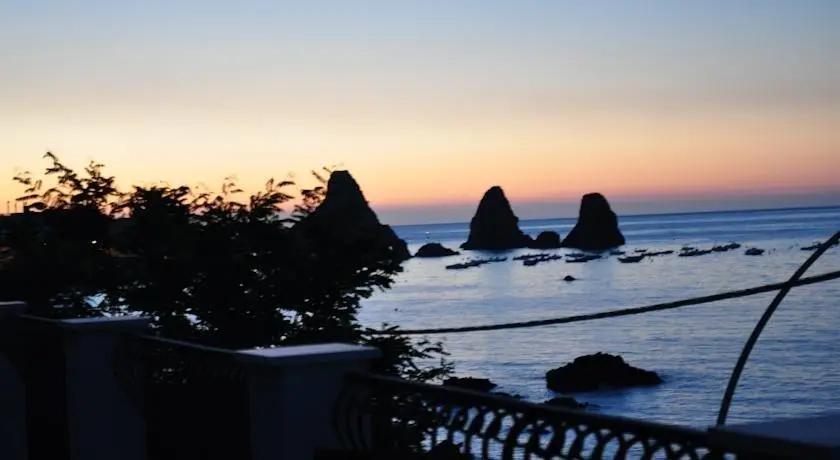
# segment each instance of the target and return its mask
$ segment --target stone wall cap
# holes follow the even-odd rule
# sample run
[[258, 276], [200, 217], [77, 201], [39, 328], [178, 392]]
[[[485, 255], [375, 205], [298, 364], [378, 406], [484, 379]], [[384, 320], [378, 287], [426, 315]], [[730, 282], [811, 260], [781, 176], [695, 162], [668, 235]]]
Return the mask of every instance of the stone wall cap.
[[19, 301], [5, 301], [0, 303], [0, 318], [7, 315], [17, 315], [22, 313], [26, 310], [27, 306], [25, 302]]
[[138, 330], [146, 328], [152, 319], [144, 316], [126, 316], [104, 317], [78, 318], [59, 319], [51, 318], [47, 318], [25, 315], [27, 319], [48, 323], [65, 330], [80, 331], [106, 330], [111, 331]]
[[366, 360], [374, 359], [380, 356], [380, 350], [374, 347], [342, 343], [324, 343], [320, 344], [277, 347], [273, 348], [238, 350], [237, 355], [242, 362], [253, 364], [259, 364], [271, 367], [298, 366], [304, 365]]

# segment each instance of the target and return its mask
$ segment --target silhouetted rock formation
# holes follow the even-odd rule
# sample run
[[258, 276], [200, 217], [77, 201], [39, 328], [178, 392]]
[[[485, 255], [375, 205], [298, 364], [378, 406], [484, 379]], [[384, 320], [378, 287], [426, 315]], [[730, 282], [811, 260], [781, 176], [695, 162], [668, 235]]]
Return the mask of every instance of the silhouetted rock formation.
[[561, 247], [561, 239], [558, 233], [553, 231], [543, 231], [536, 238], [531, 245], [531, 248], [536, 249], [556, 249]]
[[416, 253], [414, 257], [425, 258], [430, 258], [451, 256], [460, 254], [459, 252], [445, 247], [439, 243], [427, 243], [420, 247]]
[[467, 241], [460, 248], [471, 250], [475, 249], [482, 250], [502, 250], [529, 247], [532, 242], [531, 238], [523, 233], [518, 226], [519, 219], [513, 212], [509, 203], [500, 186], [494, 186], [485, 193], [478, 206], [476, 213], [470, 222], [470, 233]]
[[348, 171], [341, 170], [332, 172], [328, 181], [326, 195], [322, 203], [308, 216], [299, 224], [304, 231], [311, 232], [316, 229], [322, 234], [329, 233], [332, 237], [343, 238], [352, 242], [363, 241], [368, 244], [373, 243], [382, 245], [392, 251], [395, 259], [402, 261], [411, 257], [405, 241], [399, 239], [391, 227], [380, 223], [375, 213], [369, 206], [358, 184]]
[[497, 386], [496, 384], [485, 378], [465, 377], [450, 377], [443, 382], [443, 385], [483, 392], [488, 392]]
[[633, 367], [626, 363], [621, 356], [602, 353], [578, 357], [573, 362], [547, 372], [546, 377], [547, 387], [554, 391], [562, 393], [581, 392], [612, 388], [619, 388], [637, 386], [650, 386], [659, 384], [663, 382], [657, 373]]
[[608, 202], [604, 196], [599, 193], [590, 193], [583, 196], [581, 203], [578, 220], [575, 226], [562, 242], [563, 247], [569, 247], [578, 249], [599, 251], [623, 245], [625, 240], [618, 227], [617, 215], [612, 211]]
[[562, 279], [567, 282], [575, 281], [576, 279], [576, 278], [570, 275], [567, 275]]
[[582, 403], [571, 397], [565, 396], [559, 396], [553, 398], [549, 400], [544, 401], [543, 404], [552, 406], [577, 409], [581, 409], [592, 406], [587, 403]]

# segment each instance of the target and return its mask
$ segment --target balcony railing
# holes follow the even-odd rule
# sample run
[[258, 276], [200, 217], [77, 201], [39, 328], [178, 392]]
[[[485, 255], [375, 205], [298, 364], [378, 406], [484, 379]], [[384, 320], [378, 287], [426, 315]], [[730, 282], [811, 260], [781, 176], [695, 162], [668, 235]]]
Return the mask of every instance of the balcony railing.
[[411, 382], [401, 379], [366, 373], [356, 373], [348, 376], [347, 384], [336, 404], [334, 423], [345, 450], [380, 457], [387, 454], [400, 458], [428, 454], [443, 458], [522, 459], [709, 459], [744, 458], [710, 444], [704, 431], [570, 409], [531, 403], [507, 397], [448, 387]]
[[127, 334], [121, 341], [115, 354], [115, 368], [117, 377], [138, 411], [143, 415], [146, 425], [146, 448], [148, 457], [157, 460], [222, 460], [250, 458], [248, 390], [243, 365], [236, 360], [236, 351], [203, 346], [144, 334]]
[[379, 353], [375, 348], [345, 344], [328, 344], [249, 350], [219, 349], [148, 335], [147, 318], [49, 319], [20, 315], [20, 308], [0, 308], [0, 460], [207, 459], [243, 460], [347, 458], [620, 459], [769, 459], [768, 453], [783, 458], [802, 458], [803, 449], [824, 453], [837, 447], [804, 435], [781, 436], [777, 426], [767, 430], [729, 430], [722, 426], [706, 431], [526, 402], [512, 398], [417, 382], [365, 372]]

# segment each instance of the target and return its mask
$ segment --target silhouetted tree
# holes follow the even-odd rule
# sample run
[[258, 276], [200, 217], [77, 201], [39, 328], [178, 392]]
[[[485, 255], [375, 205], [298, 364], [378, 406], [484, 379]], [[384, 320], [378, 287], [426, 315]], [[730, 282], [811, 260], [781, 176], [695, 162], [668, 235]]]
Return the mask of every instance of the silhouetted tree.
[[329, 177], [332, 172], [332, 168], [324, 168], [320, 171], [312, 171], [311, 173], [316, 182], [316, 186], [310, 189], [301, 189], [301, 202], [295, 205], [292, 218], [297, 221], [301, 220], [314, 211], [326, 196], [326, 187]]
[[112, 258], [109, 253], [110, 241], [110, 201], [119, 196], [112, 177], [103, 175], [101, 164], [92, 162], [86, 167], [83, 177], [61, 164], [53, 154], [49, 153], [45, 155], [53, 164], [45, 170], [45, 176], [56, 176], [56, 184], [44, 190], [44, 179], [35, 180], [27, 172], [13, 178], [25, 187], [24, 194], [19, 200], [24, 204], [25, 215], [12, 224], [9, 240], [10, 254], [2, 266], [2, 275], [7, 281], [4, 285], [4, 297], [27, 300], [33, 313], [51, 316], [75, 316], [100, 314], [90, 308], [90, 299], [98, 295], [113, 282]]
[[[0, 266], [0, 278], [18, 286], [4, 297], [28, 301], [37, 314], [75, 316], [139, 312], [151, 316], [154, 329], [162, 336], [233, 349], [331, 341], [369, 343], [383, 349], [383, 359], [376, 365], [378, 371], [424, 381], [445, 376], [452, 370], [439, 343], [414, 342], [402, 336], [369, 337], [356, 320], [361, 301], [377, 291], [389, 288], [401, 267], [391, 248], [361, 234], [341, 239], [304, 231], [306, 217], [322, 203], [329, 168], [313, 174], [317, 186], [301, 190], [301, 199], [290, 215], [282, 209], [294, 198], [288, 191], [293, 182], [268, 180], [264, 188], [243, 200], [243, 193], [232, 180], [226, 178], [219, 193], [204, 192], [188, 186], [135, 186], [128, 192], [120, 192], [113, 177], [104, 175], [102, 165], [92, 162], [80, 174], [65, 166], [54, 154], [44, 155], [51, 164], [39, 180], [25, 172], [14, 179], [26, 188], [19, 199], [27, 212], [12, 229], [9, 261]], [[44, 181], [55, 176], [55, 184], [47, 188]], [[429, 367], [420, 367], [417, 362], [437, 362]]]

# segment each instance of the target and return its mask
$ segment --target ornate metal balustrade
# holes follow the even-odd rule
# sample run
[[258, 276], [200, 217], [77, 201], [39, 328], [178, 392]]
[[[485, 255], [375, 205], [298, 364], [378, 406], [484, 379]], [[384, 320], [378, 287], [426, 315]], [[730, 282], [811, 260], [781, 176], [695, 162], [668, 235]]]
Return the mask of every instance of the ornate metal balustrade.
[[148, 457], [157, 460], [205, 460], [250, 458], [248, 390], [244, 372], [235, 359], [234, 351], [198, 345], [149, 335], [130, 335], [125, 337], [116, 354], [117, 376], [137, 407], [146, 419]]
[[734, 452], [726, 452], [709, 444], [705, 432], [693, 429], [525, 402], [512, 398], [447, 387], [410, 382], [401, 379], [370, 374], [352, 374], [336, 405], [334, 424], [344, 449], [357, 453], [352, 458], [363, 458], [364, 452], [376, 459], [388, 454], [397, 458], [417, 458], [584, 459], [723, 459], [746, 458]]

